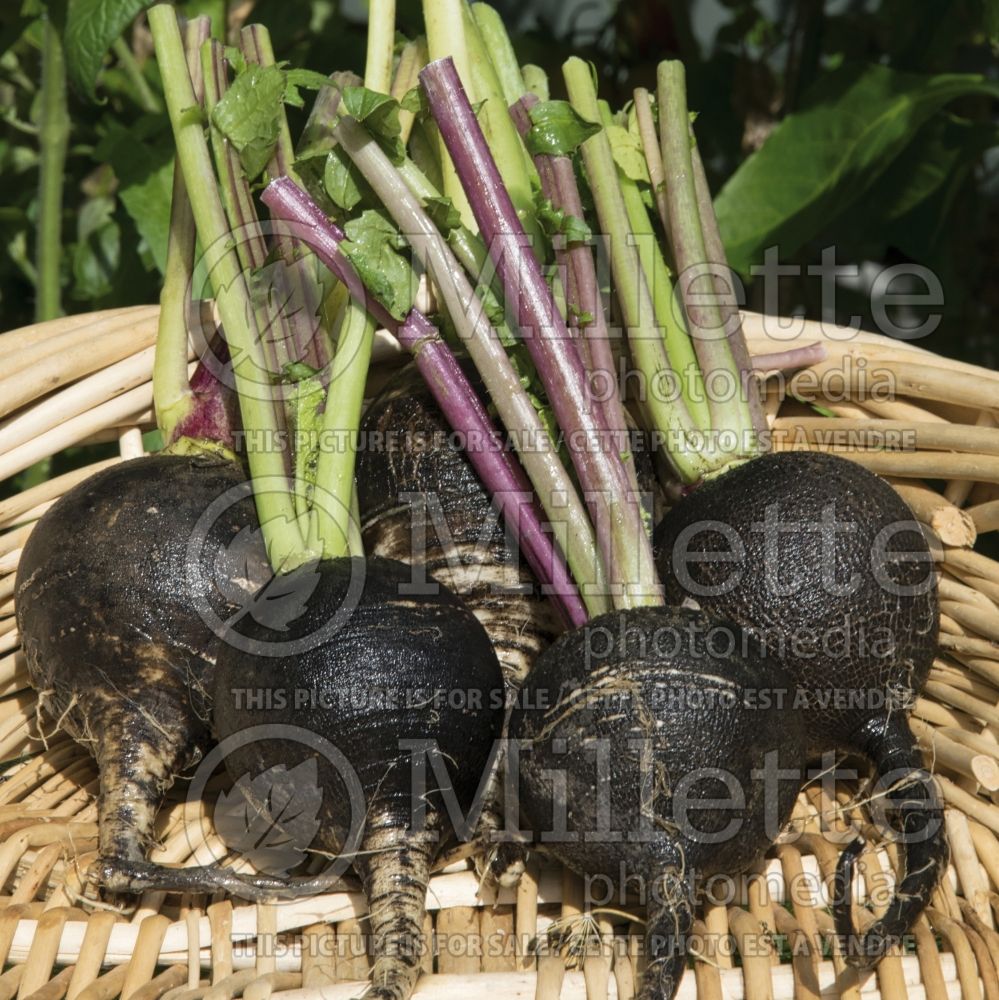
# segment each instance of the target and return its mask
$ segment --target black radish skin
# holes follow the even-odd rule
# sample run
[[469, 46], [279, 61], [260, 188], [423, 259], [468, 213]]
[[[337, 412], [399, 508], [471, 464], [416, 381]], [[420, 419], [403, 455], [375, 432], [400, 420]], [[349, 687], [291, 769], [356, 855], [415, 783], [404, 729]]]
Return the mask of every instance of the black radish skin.
[[[412, 568], [393, 560], [371, 557], [366, 560], [344, 558], [322, 562], [305, 612], [285, 630], [274, 631], [252, 621], [239, 624], [240, 643], [221, 647], [216, 668], [215, 725], [220, 741], [258, 725], [291, 725], [323, 739], [340, 751], [360, 784], [353, 799], [346, 774], [307, 742], [263, 735], [226, 754], [226, 767], [234, 780], [255, 776], [282, 764], [288, 769], [315, 756], [322, 798], [316, 848], [331, 855], [348, 856], [360, 878], [369, 906], [369, 927], [375, 955], [371, 986], [364, 996], [381, 1000], [404, 1000], [410, 995], [420, 969], [425, 896], [432, 863], [454, 832], [437, 775], [427, 763], [425, 794], [414, 788], [412, 740], [436, 746], [463, 817], [467, 817], [489, 766], [503, 720], [503, 677], [486, 631], [456, 596], [442, 586], [435, 594], [407, 595]], [[289, 655], [267, 655], [276, 645], [308, 638], [303, 650]], [[343, 606], [352, 609], [344, 625], [328, 635], [322, 631]], [[287, 696], [248, 702], [241, 697], [241, 691], [272, 692], [279, 689]], [[297, 708], [291, 692], [320, 692]], [[359, 840], [348, 840], [352, 824], [361, 824]]]
[[[67, 493], [41, 518], [24, 547], [16, 580], [16, 615], [29, 675], [45, 714], [93, 753], [99, 769], [99, 848], [101, 881], [110, 891], [138, 891], [150, 888], [196, 889], [209, 874], [205, 869], [169, 870], [145, 862], [157, 806], [176, 776], [194, 766], [210, 744], [209, 710], [217, 638], [208, 619], [197, 611], [197, 596], [223, 621], [235, 610], [216, 584], [225, 551], [238, 533], [257, 524], [251, 497], [227, 504], [209, 521], [195, 561], [189, 566], [189, 542], [212, 503], [240, 486], [245, 478], [240, 465], [205, 457], [155, 455], [128, 461], [99, 472]], [[252, 558], [235, 584], [252, 594], [269, 575], [262, 552], [256, 570]], [[209, 888], [225, 887], [225, 875], [222, 882], [209, 878]], [[53, 731], [49, 722], [40, 719], [41, 728]]]
[[[536, 657], [560, 632], [560, 622], [498, 515], [483, 484], [462, 451], [418, 370], [410, 363], [369, 406], [361, 424], [361, 443], [356, 470], [362, 534], [365, 552], [406, 562], [457, 594], [482, 623], [492, 641], [510, 692], [517, 691]], [[479, 840], [489, 847], [485, 875], [504, 886], [515, 884], [524, 869], [524, 853], [519, 845], [504, 841], [491, 843], [502, 828], [501, 775], [498, 769], [483, 811]]]
[[[642, 1000], [668, 1000], [675, 994], [686, 964], [687, 943], [701, 881], [720, 872], [731, 876], [758, 862], [789, 817], [800, 786], [792, 777], [776, 780], [777, 768], [800, 772], [805, 744], [803, 716], [782, 703], [792, 683], [786, 673], [738, 626], [686, 609], [659, 607], [610, 612], [561, 637], [540, 656], [527, 679], [510, 724], [511, 741], [516, 741], [522, 826], [531, 830], [539, 847], [585, 878], [594, 904], [620, 908], [625, 899], [605, 897], [607, 885], [643, 896], [648, 907], [647, 966], [639, 996]], [[677, 806], [682, 795], [690, 810]]]
[[[939, 613], [931, 555], [912, 512], [884, 480], [851, 461], [824, 453], [788, 452], [765, 455], [707, 482], [683, 498], [657, 527], [657, 565], [671, 603], [694, 600], [703, 610], [726, 617], [755, 632], [792, 675], [804, 701], [810, 753], [844, 749], [867, 756], [881, 779], [891, 775], [884, 801], [904, 842], [905, 873], [886, 912], [857, 941], [854, 937], [848, 890], [836, 905], [837, 931], [847, 940], [848, 962], [862, 967], [873, 963], [908, 931], [925, 906], [948, 859], [940, 798], [907, 726], [908, 709], [923, 688], [937, 648]], [[838, 875], [841, 886], [850, 886], [859, 840], [842, 853]], [[721, 561], [705, 561], [699, 556], [723, 553]]]
[[539, 652], [559, 633], [559, 624], [550, 603], [540, 593], [535, 578], [509, 538], [487, 492], [459, 447], [420, 373], [409, 364], [369, 406], [361, 424], [361, 446], [356, 468], [362, 535], [366, 553], [400, 560], [420, 568], [460, 597], [482, 623], [492, 641], [508, 684], [517, 689]]

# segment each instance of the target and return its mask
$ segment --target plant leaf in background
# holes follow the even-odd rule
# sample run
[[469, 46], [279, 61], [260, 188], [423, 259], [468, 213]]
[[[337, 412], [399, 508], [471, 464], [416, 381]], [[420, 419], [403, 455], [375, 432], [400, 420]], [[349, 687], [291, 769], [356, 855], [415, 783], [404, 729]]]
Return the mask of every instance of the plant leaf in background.
[[715, 206], [730, 265], [745, 276], [770, 245], [779, 245], [782, 258], [794, 253], [835, 217], [857, 201], [891, 165], [925, 123], [948, 102], [971, 93], [999, 96], [999, 85], [974, 74], [921, 75], [896, 72], [881, 65], [867, 67], [858, 74], [856, 67], [845, 67], [832, 73], [808, 95], [804, 109], [787, 117], [776, 128], [761, 148], [742, 164], [718, 194]]
[[77, 299], [98, 299], [112, 292], [114, 278], [121, 256], [121, 232], [113, 217], [115, 203], [113, 197], [99, 196], [87, 200], [80, 209], [78, 217], [78, 241], [72, 248], [73, 297]]
[[861, 224], [913, 258], [924, 260], [931, 254], [958, 190], [982, 152], [999, 144], [999, 128], [989, 122], [973, 122], [940, 111], [920, 129], [911, 143], [859, 201], [851, 207], [843, 221], [854, 229]]
[[105, 54], [135, 16], [152, 4], [153, 0], [69, 0], [66, 16], [64, 43], [68, 76], [74, 87], [90, 101], [96, 98], [95, 86]]
[[146, 136], [149, 131], [141, 122], [136, 129], [128, 129], [112, 121], [104, 138], [95, 150], [95, 158], [111, 163], [118, 181], [118, 196], [145, 242], [160, 273], [164, 273], [169, 225], [173, 170], [173, 146], [168, 128], [162, 129], [158, 136]]

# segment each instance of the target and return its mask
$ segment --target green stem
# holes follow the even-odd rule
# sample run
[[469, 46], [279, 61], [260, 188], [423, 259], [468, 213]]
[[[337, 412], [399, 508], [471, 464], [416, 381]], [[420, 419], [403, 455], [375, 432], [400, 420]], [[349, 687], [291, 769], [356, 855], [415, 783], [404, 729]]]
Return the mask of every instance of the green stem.
[[[486, 45], [470, 8], [465, 3], [465, 37], [470, 60], [471, 90], [466, 86], [466, 92], [476, 94], [476, 100], [484, 102], [477, 116], [491, 152], [519, 219], [531, 241], [530, 246], [539, 257], [543, 249], [542, 233], [535, 217], [534, 186], [538, 184], [536, 171], [509, 113], [509, 105], [514, 102], [506, 99], [493, 61], [493, 51]], [[499, 31], [506, 37], [505, 30], [500, 22]]]
[[286, 570], [310, 559], [298, 528], [281, 449], [277, 447], [275, 436], [279, 425], [271, 383], [254, 318], [251, 300], [231, 238], [212, 168], [211, 157], [203, 130], [203, 117], [192, 88], [174, 6], [161, 4], [152, 7], [148, 13], [177, 151], [206, 264], [230, 350], [259, 518], [271, 564], [277, 570]]
[[740, 372], [753, 426], [757, 436], [757, 447], [762, 450], [760, 443], [768, 428], [760, 396], [760, 385], [753, 368], [743, 330], [739, 306], [734, 285], [734, 276], [729, 267], [712, 200], [704, 167], [691, 129], [691, 156], [695, 189], [708, 261], [723, 272], [714, 274], [714, 284], [728, 341], [736, 364]]
[[407, 234], [414, 253], [438, 288], [440, 301], [452, 320], [496, 407], [500, 420], [512, 435], [520, 435], [524, 446], [518, 453], [563, 552], [591, 616], [610, 610], [607, 581], [590, 520], [574, 486], [560, 460], [549, 433], [523, 387], [494, 329], [490, 324], [462, 268], [398, 170], [363, 128], [351, 118], [341, 118], [335, 132], [343, 147], [365, 177], [403, 233]]
[[[406, 44], [402, 51], [389, 94], [399, 102], [411, 90], [418, 85], [419, 72], [427, 64], [429, 57], [425, 37], [420, 37]], [[400, 108], [399, 117], [401, 130], [400, 138], [404, 146], [408, 143], [415, 119], [415, 113]]]
[[[287, 264], [275, 273], [275, 301], [288, 304], [287, 310], [281, 305], [275, 342], [278, 354], [282, 352], [291, 360], [301, 360], [320, 371], [326, 368], [331, 352], [325, 331], [318, 328], [317, 316], [320, 310], [322, 294], [311, 253], [305, 252], [298, 258], [292, 241], [284, 239], [277, 226], [276, 242]], [[283, 103], [278, 113], [278, 137], [274, 152], [267, 166], [267, 173], [271, 179], [286, 175], [301, 187], [302, 183], [294, 169], [295, 151]], [[248, 61], [266, 67], [276, 64], [270, 33], [263, 25], [253, 24], [242, 29], [241, 40], [243, 51]], [[252, 196], [247, 185], [247, 195], [253, 208]], [[277, 370], [281, 370], [282, 362], [279, 356]]]
[[532, 93], [541, 101], [548, 101], [550, 94], [548, 76], [542, 68], [533, 64], [524, 64], [521, 68], [523, 76], [526, 92]]
[[[269, 254], [257, 216], [252, 193], [236, 151], [218, 129], [209, 124], [208, 132], [214, 156], [215, 168], [220, 181], [221, 197], [229, 227], [237, 236], [234, 243], [243, 273], [252, 273], [264, 268]], [[253, 307], [257, 330], [264, 335], [261, 347], [268, 371], [275, 373], [282, 372], [286, 364], [293, 360], [288, 345], [288, 334], [278, 316], [272, 320], [268, 306], [271, 297], [258, 298]], [[216, 39], [205, 41], [201, 51], [202, 70], [205, 88], [205, 112], [210, 123], [214, 109], [227, 91], [227, 70], [222, 46]], [[272, 323], [276, 328], [276, 336], [272, 330]]]
[[[672, 466], [685, 482], [697, 482], [711, 468], [689, 441], [698, 428], [683, 397], [662, 390], [664, 377], [670, 376], [671, 368], [660, 330], [657, 326], [653, 300], [639, 255], [631, 239], [631, 226], [620, 183], [619, 174], [606, 133], [603, 129], [581, 144], [581, 152], [602, 231], [609, 242], [611, 267], [615, 290], [622, 312], [632, 355], [647, 382], [644, 401], [655, 429], [665, 436]], [[589, 64], [574, 56], [563, 65], [563, 72], [570, 99], [577, 112], [590, 122], [601, 122], [601, 114]]]
[[503, 98], [507, 107], [517, 102], [528, 90], [512, 44], [501, 17], [494, 8], [483, 2], [472, 3], [471, 9], [480, 36], [485, 48], [489, 55], [502, 91]]
[[[618, 182], [624, 202], [631, 231], [631, 239], [637, 250], [653, 302], [654, 314], [658, 323], [662, 325], [667, 355], [674, 370], [680, 375], [684, 398], [692, 419], [698, 428], [705, 429], [710, 426], [710, 414], [695, 351], [683, 321], [683, 315], [676, 307], [674, 283], [636, 181], [618, 170]], [[613, 124], [613, 117], [607, 102], [599, 101], [601, 117], [605, 125]]]
[[660, 146], [653, 116], [650, 92], [644, 88], [636, 88], [633, 93], [636, 120], [649, 174], [653, 196], [661, 223], [668, 240], [669, 232], [668, 209], [665, 192], [665, 175]]
[[[478, 99], [473, 92], [473, 79], [466, 36], [464, 10], [466, 0], [423, 0], [423, 11], [429, 59], [432, 61], [450, 56], [454, 61], [458, 73], [473, 104]], [[473, 214], [463, 187], [458, 178], [453, 163], [438, 134], [437, 142], [442, 181], [442, 191], [451, 201], [466, 227], [473, 231], [477, 230]]]
[[37, 277], [35, 319], [39, 322], [62, 316], [60, 270], [63, 190], [70, 125], [67, 103], [65, 65], [62, 44], [57, 27], [45, 16], [43, 29], [40, 135], [39, 133], [40, 159], [36, 254]]
[[698, 208], [691, 154], [689, 115], [687, 106], [684, 66], [678, 61], [664, 61], [658, 67], [658, 90], [662, 154], [667, 177], [667, 199], [670, 223], [669, 229], [678, 270], [678, 281], [696, 354], [706, 384], [712, 431], [735, 432], [738, 436], [736, 449], [725, 454], [718, 453], [719, 443], [713, 434], [706, 445], [714, 454], [711, 459], [720, 466], [754, 453], [751, 439], [755, 437], [748, 405], [740, 391], [719, 393], [711, 390], [713, 378], [720, 374], [727, 376], [726, 389], [734, 378], [734, 386], [741, 386], [741, 375], [726, 336], [705, 246]]
[[150, 86], [137, 62], [131, 49], [123, 38], [119, 37], [113, 44], [112, 48], [122, 68], [132, 84], [136, 94], [138, 104], [144, 111], [155, 114], [159, 113], [163, 110], [161, 102]]
[[351, 522], [351, 498], [353, 490], [357, 434], [359, 427], [365, 386], [376, 325], [363, 306], [351, 299], [338, 340], [322, 429], [323, 446], [319, 452], [316, 475], [316, 488], [309, 537], [310, 545], [322, 551], [323, 558], [336, 558], [350, 554]]
[[396, 0], [369, 0], [369, 12], [364, 87], [382, 93], [388, 93], [391, 87], [395, 38]]
[[[194, 409], [194, 398], [188, 378], [187, 359], [188, 336], [187, 323], [196, 247], [196, 228], [180, 165], [174, 162], [170, 223], [164, 279], [160, 297], [160, 307], [153, 376], [153, 392], [157, 422], [164, 444], [169, 444], [174, 438], [175, 429]], [[184, 43], [195, 96], [203, 93], [200, 51], [210, 32], [210, 21], [206, 18], [196, 18], [186, 23]]]

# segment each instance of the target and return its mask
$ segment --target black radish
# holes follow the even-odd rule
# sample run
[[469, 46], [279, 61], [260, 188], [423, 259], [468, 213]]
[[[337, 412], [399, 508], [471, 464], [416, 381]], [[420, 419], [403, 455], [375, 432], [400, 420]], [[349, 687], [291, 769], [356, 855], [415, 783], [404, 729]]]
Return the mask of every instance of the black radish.
[[[196, 764], [210, 744], [209, 711], [217, 637], [212, 624], [234, 615], [271, 575], [256, 535], [256, 514], [240, 465], [213, 458], [157, 455], [125, 462], [97, 473], [63, 496], [39, 521], [24, 547], [16, 582], [16, 614], [31, 683], [39, 693], [39, 707], [95, 756], [99, 771], [99, 852], [103, 885], [115, 892], [151, 888], [193, 888], [205, 870], [167, 870], [144, 861], [158, 804], [176, 776]], [[240, 566], [230, 564], [238, 550]]]
[[[537, 656], [560, 631], [554, 610], [521, 557], [489, 495], [451, 431], [420, 374], [412, 366], [399, 375], [370, 405], [361, 424], [362, 449], [357, 462], [357, 479], [363, 541], [367, 552], [423, 567], [431, 578], [458, 594], [487, 630], [501, 665], [508, 691], [516, 692]], [[502, 885], [514, 884], [523, 870], [523, 852], [512, 842], [489, 843], [503, 826], [499, 770], [486, 795], [479, 838], [487, 847], [487, 874]]]
[[518, 688], [537, 655], [560, 631], [556, 616], [508, 533], [488, 493], [461, 450], [460, 436], [453, 434], [416, 368], [407, 367], [369, 406], [362, 421], [357, 477], [362, 534], [366, 552], [424, 567], [431, 578], [457, 594], [482, 623], [492, 641], [508, 684]]
[[[873, 764], [904, 847], [905, 873], [888, 909], [850, 949], [849, 961], [865, 966], [908, 931], [928, 900], [948, 859], [941, 802], [907, 725], [908, 710], [926, 681], [936, 651], [939, 614], [931, 552], [911, 511], [887, 482], [853, 462], [830, 454], [786, 452], [759, 457], [700, 485], [678, 503], [656, 529], [657, 565], [672, 602], [693, 601], [707, 612], [728, 617], [756, 635], [793, 676], [807, 720], [809, 752], [843, 749], [865, 755]], [[848, 886], [861, 841], [855, 842], [841, 856], [839, 879]], [[837, 907], [838, 933], [853, 936], [848, 893]]]
[[[220, 650], [216, 672], [215, 723], [221, 743], [236, 735], [238, 745], [226, 754], [226, 766], [235, 781], [316, 758], [321, 801], [316, 849], [352, 863], [366, 893], [375, 960], [368, 997], [397, 1000], [408, 997], [419, 973], [427, 885], [433, 861], [456, 830], [455, 805], [464, 821], [474, 805], [503, 721], [503, 676], [485, 631], [457, 597], [441, 586], [436, 593], [406, 594], [413, 577], [410, 567], [391, 559], [335, 558], [298, 571], [315, 576], [305, 612], [280, 631], [246, 619]], [[240, 737], [256, 725], [265, 727], [251, 740]], [[287, 725], [304, 735], [298, 740], [287, 738]], [[414, 776], [423, 773], [426, 785], [421, 788]], [[266, 811], [267, 801], [252, 803]]]
[[518, 761], [522, 826], [530, 828], [540, 848], [583, 876], [597, 904], [620, 908], [628, 899], [607, 900], [605, 886], [636, 895], [648, 905], [647, 965], [640, 997], [644, 1000], [673, 997], [683, 973], [699, 885], [715, 874], [735, 875], [761, 858], [788, 818], [800, 786], [787, 775], [800, 774], [805, 742], [803, 716], [789, 707], [790, 678], [749, 633], [726, 621], [684, 609], [650, 607], [608, 613], [559, 638], [538, 660], [524, 684], [522, 705], [513, 711], [509, 757]]

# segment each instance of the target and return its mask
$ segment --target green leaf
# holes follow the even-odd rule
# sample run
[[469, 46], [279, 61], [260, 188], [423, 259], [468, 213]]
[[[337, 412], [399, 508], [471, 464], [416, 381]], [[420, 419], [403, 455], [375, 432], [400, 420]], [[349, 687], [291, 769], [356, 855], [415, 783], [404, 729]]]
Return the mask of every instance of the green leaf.
[[461, 225], [461, 217], [450, 198], [441, 196], [435, 196], [426, 199], [424, 203], [425, 210], [433, 223], [443, 236], [447, 237], [451, 231]]
[[550, 237], [559, 234], [565, 236], [567, 243], [585, 242], [592, 236], [591, 231], [584, 220], [555, 207], [549, 199], [538, 198], [536, 207], [538, 219], [544, 231]]
[[621, 171], [629, 178], [637, 182], [649, 183], [649, 177], [647, 164], [640, 140], [625, 127], [620, 125], [607, 125], [606, 130], [615, 162]]
[[68, 77], [76, 89], [87, 99], [94, 100], [96, 96], [95, 85], [105, 55], [110, 47], [136, 15], [151, 5], [152, 0], [69, 0], [64, 33], [64, 44]]
[[300, 88], [318, 91], [329, 83], [329, 78], [318, 72], [302, 68], [292, 68], [285, 71], [285, 86], [284, 103], [299, 108], [304, 107], [305, 102], [299, 92]]
[[78, 215], [78, 242], [73, 246], [72, 261], [74, 283], [73, 298], [88, 300], [98, 299], [110, 293], [113, 287], [113, 279], [121, 258], [121, 236], [119, 226], [113, 219], [114, 199], [107, 196], [99, 196], [85, 201]]
[[768, 246], [779, 245], [782, 257], [792, 254], [871, 188], [928, 119], [947, 103], [964, 95], [978, 93], [999, 96], [999, 86], [980, 76], [968, 74], [921, 75], [896, 72], [884, 66], [869, 66], [859, 73], [848, 66], [829, 75], [810, 95], [806, 108], [784, 119], [758, 151], [747, 159], [729, 180], [716, 199], [715, 208], [731, 266], [745, 275]]
[[990, 122], [972, 122], [944, 112], [935, 116], [919, 131], [911, 144], [876, 181], [852, 213], [873, 226], [875, 220], [879, 221], [878, 227], [894, 222], [907, 214], [945, 185], [964, 173], [983, 152], [999, 143], [999, 129]]
[[278, 66], [247, 65], [245, 71], [237, 76], [228, 90], [212, 111], [212, 123], [232, 144], [237, 151], [246, 174], [251, 181], [261, 174], [272, 154], [278, 138], [280, 117], [286, 89], [285, 74]]
[[344, 228], [348, 239], [340, 247], [354, 266], [366, 287], [396, 319], [403, 320], [412, 308], [413, 274], [408, 261], [397, 251], [406, 246], [405, 241], [385, 215], [376, 210], [366, 210], [356, 219], [349, 221]]
[[172, 191], [173, 165], [173, 145], [168, 127], [160, 136], [148, 136], [140, 125], [135, 129], [128, 129], [113, 120], [108, 127], [107, 134], [94, 151], [95, 158], [111, 164], [118, 182], [118, 197], [145, 241], [161, 274], [165, 269]]
[[567, 101], [545, 101], [537, 104], [528, 111], [533, 126], [524, 137], [525, 146], [531, 155], [570, 155], [588, 138], [600, 131], [601, 125], [586, 121]]
[[334, 204], [346, 212], [350, 212], [363, 198], [360, 175], [350, 159], [337, 145], [328, 154], [325, 162], [323, 183], [327, 194]]
[[401, 139], [401, 126], [399, 118], [400, 105], [398, 101], [386, 95], [367, 88], [358, 86], [346, 86], [342, 93], [342, 106], [345, 113], [353, 117], [363, 125], [395, 163], [400, 163], [405, 156], [405, 149]]
[[416, 86], [407, 91], [400, 101], [400, 109], [425, 118], [429, 115], [429, 109], [424, 92], [420, 86]]

